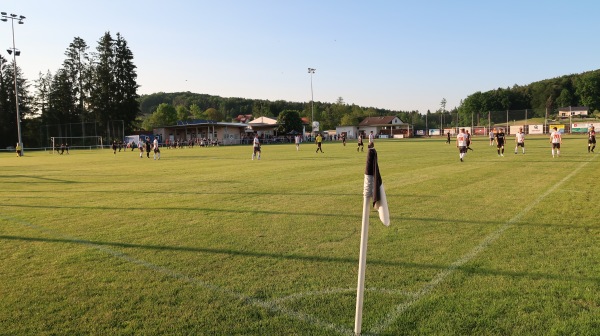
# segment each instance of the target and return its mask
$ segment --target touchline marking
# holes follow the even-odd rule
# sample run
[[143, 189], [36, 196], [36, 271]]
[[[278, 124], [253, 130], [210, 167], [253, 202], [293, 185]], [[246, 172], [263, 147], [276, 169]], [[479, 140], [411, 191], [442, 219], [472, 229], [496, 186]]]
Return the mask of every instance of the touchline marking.
[[175, 272], [165, 267], [156, 265], [147, 261], [132, 257], [122, 252], [88, 241], [64, 235], [57, 231], [36, 225], [21, 219], [11, 217], [0, 214], [0, 219], [15, 223], [17, 223], [43, 233], [79, 244], [87, 246], [133, 264], [138, 265], [169, 277], [189, 283], [209, 290], [230, 296], [254, 306], [260, 307], [309, 324], [344, 335], [354, 335], [353, 330], [347, 327], [343, 327], [330, 322], [326, 322], [306, 313], [298, 312], [279, 305], [275, 302], [270, 302], [257, 299], [250, 296], [222, 288], [183, 274]]
[[393, 322], [405, 311], [422, 298], [430, 293], [436, 286], [442, 282], [458, 268], [472, 260], [487, 248], [491, 244], [497, 240], [504, 232], [541, 202], [547, 196], [553, 192], [559, 187], [578, 173], [581, 169], [595, 158], [595, 156], [589, 160], [584, 162], [561, 180], [550, 188], [516, 215], [510, 219], [497, 230], [489, 235], [478, 245], [459, 259], [453, 263], [446, 269], [440, 272], [409, 300], [398, 305], [373, 328], [373, 333], [381, 333], [385, 330], [390, 327]]
[[[333, 289], [329, 289], [317, 291], [303, 292], [295, 293], [287, 296], [274, 299], [268, 302], [272, 304], [280, 304], [287, 301], [291, 301], [305, 298], [311, 296], [321, 296], [344, 293], [356, 293], [356, 288], [337, 288]], [[390, 295], [399, 295], [411, 297], [419, 294], [414, 292], [409, 292], [401, 290], [395, 290], [376, 288], [369, 288], [364, 290], [367, 292], [373, 292], [382, 293]]]

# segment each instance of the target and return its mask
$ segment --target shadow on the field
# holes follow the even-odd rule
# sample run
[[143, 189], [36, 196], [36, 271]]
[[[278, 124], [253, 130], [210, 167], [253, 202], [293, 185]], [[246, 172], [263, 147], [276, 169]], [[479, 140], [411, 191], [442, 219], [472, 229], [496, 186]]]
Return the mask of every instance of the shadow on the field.
[[[9, 179], [20, 178], [37, 180], [41, 180], [37, 183], [62, 183], [60, 184], [66, 183], [68, 184], [73, 183], [77, 183], [79, 182], [69, 180], [54, 178], [36, 176], [24, 175], [14, 175], [10, 176], [0, 176], [0, 178], [4, 177], [5, 178], [11, 178]], [[10, 181], [2, 183], [10, 183], [21, 184], [26, 182], [20, 181]], [[26, 183], [35, 183], [37, 182], [27, 181]]]
[[[255, 215], [279, 215], [302, 216], [332, 217], [336, 218], [341, 217], [347, 217], [360, 220], [359, 215], [355, 214], [326, 212], [301, 212], [279, 211], [268, 210], [246, 209], [237, 208], [235, 209], [227, 209], [211, 208], [161, 207], [153, 206], [152, 210], [175, 211], [187, 211], [198, 212], [204, 215], [214, 213], [230, 213], [239, 214], [241, 213]], [[125, 209], [122, 207], [93, 206], [43, 205], [0, 204], [0, 208], [4, 207], [17, 208], [53, 209], [54, 210], [62, 209], [79, 210], [102, 210], [121, 211]]]
[[[60, 238], [49, 238], [27, 237], [0, 235], [0, 240], [6, 240], [27, 242], [71, 244], [78, 244], [93, 247], [99, 247], [104, 246], [128, 249], [147, 249], [161, 251], [176, 251], [213, 254], [257, 258], [266, 258], [315, 262], [338, 263], [344, 263], [357, 264], [358, 258], [328, 257], [313, 255], [289, 254], [282, 254], [263, 252], [242, 250], [177, 246], [147, 245], [126, 243], [94, 241], [76, 239]], [[600, 277], [570, 276], [572, 275], [533, 272], [515, 272], [477, 267], [470, 265], [456, 267], [456, 270], [466, 274], [522, 278], [541, 279], [561, 281], [580, 281], [596, 283], [600, 282]], [[368, 264], [373, 265], [396, 267], [401, 267], [411, 269], [428, 269], [442, 271], [448, 270], [451, 265], [443, 264], [424, 264], [408, 262], [383, 260], [370, 258]]]
[[[214, 195], [237, 196], [243, 195], [254, 196], [278, 196], [323, 196], [323, 191], [307, 192], [299, 192], [295, 191], [289, 192], [284, 192], [280, 191], [274, 192], [264, 192], [262, 191], [256, 192], [240, 190], [233, 190], [229, 192], [211, 191], [202, 190], [202, 191], [193, 192], [187, 191], [160, 191], [160, 195]], [[69, 190], [61, 192], [74, 194], [77, 193], [98, 193], [104, 195], [108, 193], [113, 194], [119, 194], [123, 193], [130, 194], [138, 194], [142, 195], [147, 194], [155, 195], [157, 191], [124, 190], [112, 190], [108, 192], [104, 190]], [[360, 190], [355, 193], [343, 193], [327, 192], [327, 196], [349, 196], [357, 197], [357, 199], [363, 199]], [[432, 195], [414, 196], [409, 195], [406, 197], [419, 198], [424, 198], [441, 197], [436, 195]], [[45, 190], [28, 190], [27, 193], [48, 193], [51, 191]], [[219, 181], [215, 183], [222, 183], [241, 184], [244, 182], [238, 181]], [[18, 197], [19, 193], [15, 195], [14, 190], [8, 190], [6, 191], [0, 190], [0, 194], [4, 192], [9, 193], [13, 196]], [[395, 195], [404, 197], [406, 195], [400, 194], [386, 193], [386, 195], [395, 196]], [[212, 182], [205, 181], [207, 184]], [[191, 181], [196, 183], [199, 181]], [[118, 182], [110, 182], [114, 184]]]

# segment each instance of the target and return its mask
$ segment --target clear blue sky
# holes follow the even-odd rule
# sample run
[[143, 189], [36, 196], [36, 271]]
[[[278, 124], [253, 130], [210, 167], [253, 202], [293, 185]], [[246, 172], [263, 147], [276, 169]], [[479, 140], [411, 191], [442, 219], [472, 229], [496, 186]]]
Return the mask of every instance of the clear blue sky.
[[[32, 83], [39, 72], [56, 71], [65, 59], [64, 52], [76, 36], [83, 38], [94, 52], [101, 36], [107, 31], [122, 33], [134, 55], [138, 73], [139, 93], [187, 91], [221, 96], [272, 100], [311, 101], [309, 67], [316, 68], [313, 83], [315, 101], [334, 102], [341, 96], [346, 103], [398, 110], [418, 110], [422, 113], [439, 109], [442, 98], [447, 100], [447, 109], [459, 106], [460, 100], [475, 92], [530, 83], [536, 81], [600, 68], [600, 45], [598, 41], [600, 0], [545, 1], [509, 0], [502, 1], [418, 0], [413, 1], [269, 0], [170, 1], [110, 0], [97, 1], [79, 0], [7, 0], [0, 3], [0, 11], [27, 16], [24, 25], [15, 25], [16, 46], [22, 53], [17, 62]], [[5, 49], [12, 46], [10, 23], [0, 22], [0, 52], [7, 57]]]

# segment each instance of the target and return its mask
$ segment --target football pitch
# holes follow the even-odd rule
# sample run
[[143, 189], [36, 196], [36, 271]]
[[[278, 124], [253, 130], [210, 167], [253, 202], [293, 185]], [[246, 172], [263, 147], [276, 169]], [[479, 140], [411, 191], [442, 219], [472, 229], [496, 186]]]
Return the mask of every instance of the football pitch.
[[[263, 145], [261, 160], [251, 160], [252, 146], [164, 149], [160, 160], [140, 158], [138, 151], [79, 150], [63, 155], [29, 151], [19, 159], [12, 153], [0, 153], [0, 335], [353, 335], [362, 207], [362, 191], [366, 152], [357, 152], [355, 141], [344, 146], [339, 142], [324, 142], [322, 155], [313, 143], [303, 143], [297, 152], [293, 144]], [[460, 162], [455, 144], [445, 145], [445, 138], [382, 140], [376, 142], [380, 169], [390, 208], [391, 226], [384, 227], [372, 211], [370, 221], [362, 327], [363, 335], [598, 335], [600, 328], [600, 247], [598, 154], [588, 153], [586, 136], [564, 136], [560, 157], [552, 159], [548, 137], [527, 137], [525, 154], [514, 154], [514, 138], [510, 137], [503, 158], [485, 137], [476, 138], [464, 162]]]

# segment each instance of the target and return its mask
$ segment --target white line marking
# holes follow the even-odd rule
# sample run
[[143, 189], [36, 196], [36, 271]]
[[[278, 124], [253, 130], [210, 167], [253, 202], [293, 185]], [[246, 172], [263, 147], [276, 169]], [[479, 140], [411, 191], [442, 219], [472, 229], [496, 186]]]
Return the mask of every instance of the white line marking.
[[156, 265], [141, 259], [137, 259], [126, 254], [108, 247], [65, 235], [57, 231], [39, 226], [20, 219], [10, 217], [0, 214], [0, 218], [7, 221], [17, 223], [48, 235], [90, 247], [113, 256], [117, 258], [143, 267], [181, 281], [185, 282], [219, 293], [230, 296], [254, 306], [263, 308], [303, 322], [309, 323], [315, 326], [338, 333], [342, 335], [353, 335], [353, 330], [328, 322], [319, 319], [311, 315], [291, 310], [283, 306], [278, 305], [276, 301], [270, 302], [257, 299], [247, 295], [222, 288], [183, 274], [175, 272], [165, 267]]
[[482, 252], [491, 244], [497, 240], [504, 232], [541, 202], [542, 200], [575, 175], [595, 157], [583, 163], [560, 181], [554, 185], [541, 195], [534, 201], [500, 227], [500, 228], [483, 239], [483, 241], [469, 252], [453, 263], [446, 269], [440, 272], [413, 297], [409, 300], [398, 305], [378, 323], [374, 327], [372, 332], [378, 334], [389, 328], [394, 321], [405, 311], [425, 296], [429, 294], [436, 286], [442, 282], [458, 268], [477, 257]]
[[[331, 294], [355, 290], [353, 289], [335, 289], [295, 294], [270, 301], [264, 301], [236, 292], [228, 290], [151, 263], [144, 260], [134, 258], [122, 252], [87, 241], [64, 235], [56, 231], [33, 224], [20, 219], [5, 216], [0, 214], [0, 218], [26, 226], [49, 235], [70, 241], [74, 243], [85, 245], [131, 263], [135, 264], [179, 280], [242, 300], [252, 305], [273, 311], [297, 320], [344, 335], [354, 335], [353, 329], [323, 321], [311, 315], [291, 310], [280, 305], [279, 302], [313, 295], [326, 294]], [[400, 304], [378, 324], [373, 328], [372, 333], [380, 333], [387, 328], [405, 311], [422, 298], [430, 293], [436, 286], [442, 282], [458, 268], [473, 259], [495, 241], [509, 228], [547, 196], [579, 172], [591, 160], [587, 160], [540, 196], [497, 230], [489, 235], [478, 245], [472, 250], [450, 265], [447, 269], [440, 272], [418, 292], [414, 293], [402, 291], [377, 289], [373, 288], [366, 290], [371, 291], [385, 291], [391, 293], [407, 295], [411, 300]]]
[[[333, 289], [328, 289], [317, 291], [304, 292], [296, 293], [286, 296], [277, 298], [270, 301], [268, 301], [272, 304], [279, 304], [286, 301], [290, 301], [294, 300], [301, 299], [311, 296], [320, 296], [343, 293], [356, 293], [356, 288], [335, 288]], [[366, 288], [365, 291], [369, 292], [373, 292], [382, 293], [390, 295], [400, 295], [410, 297], [417, 295], [418, 293], [401, 290], [395, 290], [376, 288]]]

